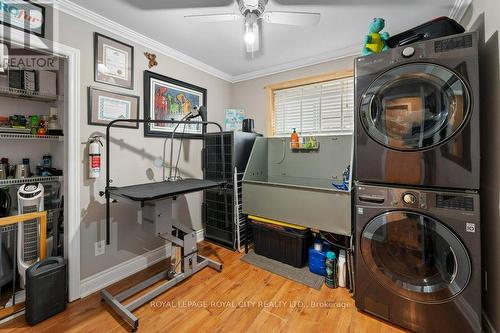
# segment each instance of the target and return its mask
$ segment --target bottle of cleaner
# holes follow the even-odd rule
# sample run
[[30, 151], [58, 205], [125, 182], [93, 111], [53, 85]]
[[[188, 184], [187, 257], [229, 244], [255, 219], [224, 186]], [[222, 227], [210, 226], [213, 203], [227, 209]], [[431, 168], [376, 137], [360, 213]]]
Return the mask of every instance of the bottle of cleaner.
[[309, 249], [309, 268], [310, 272], [323, 276], [327, 275], [326, 274], [325, 260], [326, 258], [326, 251], [324, 251], [322, 240], [318, 237], [315, 241], [314, 245]]
[[326, 253], [325, 267], [326, 265], [326, 273], [325, 284], [330, 288], [337, 288], [338, 284], [337, 283], [337, 273], [336, 256], [334, 252], [330, 251]]
[[346, 251], [344, 250], [340, 250], [339, 252], [338, 265], [338, 275], [337, 273], [338, 279], [338, 283], [339, 287], [341, 287], [345, 288], [346, 286], [346, 271], [347, 267], [346, 260]]
[[297, 133], [295, 128], [293, 128], [293, 132], [292, 132], [290, 140], [291, 140], [291, 148], [296, 149], [300, 148], [299, 141], [299, 137]]

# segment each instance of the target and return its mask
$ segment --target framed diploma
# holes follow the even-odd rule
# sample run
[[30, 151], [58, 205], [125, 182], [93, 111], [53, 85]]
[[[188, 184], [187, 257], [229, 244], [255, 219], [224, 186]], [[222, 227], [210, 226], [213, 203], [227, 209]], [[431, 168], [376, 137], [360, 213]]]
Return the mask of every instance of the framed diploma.
[[133, 89], [134, 53], [134, 47], [98, 33], [94, 33], [94, 59], [95, 81], [125, 88]]
[[[107, 126], [112, 120], [121, 119], [138, 119], [139, 109], [139, 96], [135, 96], [107, 91], [92, 87], [89, 87], [88, 106], [88, 124], [91, 125]], [[117, 125], [116, 127], [133, 128], [138, 128], [138, 122], [132, 123], [125, 123]]]

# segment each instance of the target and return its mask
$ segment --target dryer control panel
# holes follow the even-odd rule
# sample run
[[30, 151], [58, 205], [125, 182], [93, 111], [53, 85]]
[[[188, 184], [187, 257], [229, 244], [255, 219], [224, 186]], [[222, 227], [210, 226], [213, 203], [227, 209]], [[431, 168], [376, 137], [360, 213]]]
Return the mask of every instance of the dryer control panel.
[[455, 210], [474, 211], [474, 201], [472, 197], [465, 196], [461, 195], [437, 194], [436, 197], [436, 208], [457, 209]]
[[435, 191], [430, 189], [402, 188], [386, 186], [363, 185], [359, 184], [355, 187], [356, 195], [356, 205], [362, 207], [374, 207], [390, 209], [410, 209], [416, 211], [437, 212], [435, 213], [456, 215], [479, 216], [479, 195], [476, 193], [439, 191]]

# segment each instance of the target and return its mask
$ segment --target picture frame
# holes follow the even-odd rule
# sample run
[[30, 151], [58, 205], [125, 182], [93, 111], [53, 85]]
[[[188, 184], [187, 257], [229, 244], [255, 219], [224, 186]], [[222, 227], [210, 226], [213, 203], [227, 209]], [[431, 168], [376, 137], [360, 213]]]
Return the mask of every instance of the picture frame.
[[94, 34], [94, 81], [110, 85], [128, 89], [134, 89], [134, 47], [125, 43], [96, 32]]
[[[45, 34], [46, 26], [45, 22], [46, 16], [46, 7], [28, 0], [24, 0], [19, 2], [6, 3], [2, 5], [7, 7], [7, 11], [3, 10], [0, 14], [0, 24], [5, 26], [44, 38], [45, 38]], [[29, 15], [19, 15], [21, 11], [29, 12]], [[30, 19], [28, 20], [30, 27], [26, 27], [26, 18]], [[23, 18], [19, 17], [23, 16]]]
[[[88, 87], [88, 125], [107, 126], [112, 120], [119, 119], [139, 119], [139, 113], [140, 97], [138, 96], [120, 93], [109, 91], [94, 87]], [[133, 123], [119, 123], [113, 127], [132, 128], [139, 129], [139, 122], [135, 122]]]
[[235, 131], [242, 130], [242, 126], [244, 118], [245, 118], [245, 114], [243, 109], [233, 109], [227, 108], [229, 109], [225, 109], [225, 131]]
[[[161, 120], [167, 120], [171, 119], [178, 120], [182, 119], [193, 107], [207, 106], [207, 89], [185, 82], [156, 73], [149, 71], [144, 71], [144, 119]], [[180, 125], [175, 132], [175, 138], [203, 139], [203, 135], [206, 131], [206, 126], [199, 124], [191, 125]], [[170, 137], [177, 124], [167, 124], [151, 123], [144, 126], [144, 136], [149, 137]], [[197, 117], [196, 121], [202, 120]]]

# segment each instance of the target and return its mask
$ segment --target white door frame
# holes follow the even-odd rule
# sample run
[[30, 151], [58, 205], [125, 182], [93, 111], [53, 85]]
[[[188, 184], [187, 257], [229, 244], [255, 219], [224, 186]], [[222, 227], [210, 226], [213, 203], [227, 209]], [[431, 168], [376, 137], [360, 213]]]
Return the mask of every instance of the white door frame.
[[64, 175], [65, 187], [67, 191], [64, 199], [66, 207], [64, 242], [64, 250], [65, 256], [68, 261], [68, 280], [69, 302], [80, 298], [80, 189], [81, 181], [80, 144], [80, 50], [52, 41], [29, 35], [14, 29], [8, 29], [4, 27], [3, 31], [9, 31], [9, 36], [3, 36], [0, 28], [0, 38], [23, 47], [28, 41], [31, 48], [42, 50], [67, 59], [67, 93], [65, 99], [67, 110], [65, 117], [67, 124], [65, 136], [67, 159], [67, 166]]

